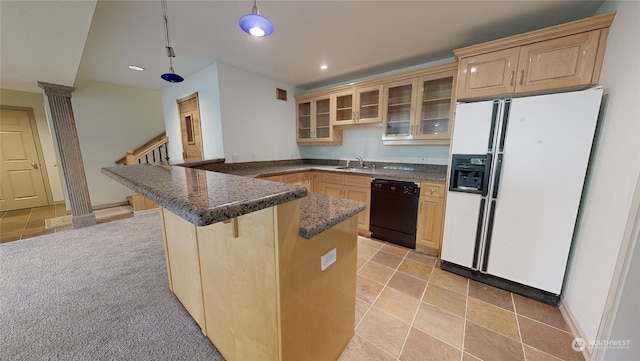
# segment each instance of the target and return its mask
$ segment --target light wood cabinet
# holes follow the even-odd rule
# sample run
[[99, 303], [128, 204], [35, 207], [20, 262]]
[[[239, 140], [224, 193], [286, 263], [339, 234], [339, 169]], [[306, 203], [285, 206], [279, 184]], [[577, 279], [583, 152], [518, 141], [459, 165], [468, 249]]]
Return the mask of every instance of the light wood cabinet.
[[455, 57], [459, 60], [457, 94], [457, 99], [479, 99], [512, 94], [533, 94], [555, 89], [574, 89], [587, 87], [598, 83], [604, 52], [606, 38], [614, 13], [602, 15], [481, 44], [465, 48], [454, 50]]
[[310, 173], [311, 183], [311, 187], [310, 191], [314, 193], [321, 193], [321, 172], [315, 171], [311, 171]]
[[366, 210], [358, 214], [358, 233], [366, 236], [370, 236], [369, 226], [370, 220], [370, 207], [371, 193], [370, 186], [371, 178], [366, 176], [348, 175], [333, 173], [323, 172], [320, 174], [321, 180], [321, 189], [320, 193], [330, 196], [349, 199], [363, 202], [367, 204]]
[[330, 95], [325, 95], [317, 97], [303, 100], [296, 101], [297, 137], [297, 143], [306, 143], [306, 145], [321, 144], [333, 144], [340, 145], [342, 140], [342, 132], [334, 129], [332, 117], [333, 117], [332, 110], [335, 106]]
[[[169, 211], [162, 209], [170, 287], [205, 334], [227, 360], [264, 360], [293, 361], [308, 359], [310, 354], [319, 360], [337, 360], [354, 335], [357, 252], [356, 219], [351, 217], [309, 239], [299, 237], [300, 199], [205, 226], [196, 226]], [[319, 259], [331, 249], [336, 249], [336, 262], [322, 271]], [[313, 325], [311, 333], [308, 325]]]
[[355, 90], [348, 90], [334, 94], [336, 107], [335, 110], [335, 125], [367, 124], [374, 123], [378, 123], [382, 121], [381, 111], [382, 103], [382, 85], [374, 85], [372, 86], [355, 88]]
[[383, 110], [383, 144], [388, 145], [437, 144], [448, 144], [452, 128], [453, 112], [455, 105], [455, 80], [457, 71], [454, 63], [431, 68], [430, 72], [418, 77], [391, 82], [384, 85]]
[[[440, 145], [449, 143], [455, 100], [456, 81], [458, 64], [454, 61], [445, 64], [424, 68], [324, 90], [317, 92], [296, 96], [297, 104], [297, 117], [296, 126], [298, 144], [302, 146], [315, 145], [341, 145], [343, 128], [367, 124], [382, 124], [382, 140], [385, 145]], [[334, 126], [333, 133], [328, 136], [317, 127], [326, 117], [325, 109], [328, 103], [330, 124]]]
[[267, 180], [284, 183], [299, 185], [305, 187], [307, 191], [312, 192], [312, 181], [311, 172], [298, 172], [294, 173], [291, 173], [279, 175], [269, 176], [260, 177], [260, 179]]
[[415, 118], [416, 101], [415, 97], [417, 85], [417, 78], [409, 79], [392, 82], [384, 85], [384, 97], [383, 101], [384, 105], [383, 112], [384, 121], [383, 130], [383, 140], [392, 140], [411, 139]]
[[435, 256], [439, 256], [441, 247], [444, 221], [445, 184], [422, 182], [419, 203], [416, 242], [416, 250]]

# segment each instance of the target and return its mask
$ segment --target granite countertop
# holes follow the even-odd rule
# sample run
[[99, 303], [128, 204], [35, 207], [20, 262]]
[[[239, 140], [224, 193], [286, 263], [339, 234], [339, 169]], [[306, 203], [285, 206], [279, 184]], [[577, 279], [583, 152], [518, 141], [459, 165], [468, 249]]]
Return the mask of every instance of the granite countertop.
[[197, 226], [204, 226], [297, 199], [302, 199], [300, 209], [300, 236], [310, 238], [366, 209], [366, 203], [315, 194], [309, 194], [304, 187], [243, 176], [175, 166], [146, 164], [102, 168], [102, 173], [157, 203], [163, 207]]
[[[377, 163], [369, 162], [366, 163], [372, 168], [366, 169], [339, 169], [344, 167], [344, 164], [338, 164], [338, 161], [330, 162], [336, 164], [324, 164], [306, 163], [302, 161], [272, 161], [268, 162], [227, 163], [217, 162], [209, 164], [204, 163], [194, 166], [204, 169], [230, 174], [248, 177], [262, 177], [279, 175], [283, 174], [316, 170], [354, 175], [368, 176], [374, 178], [379, 178], [396, 180], [417, 182], [426, 181], [424, 182], [442, 183], [446, 183], [446, 166], [427, 166], [417, 167], [409, 165], [397, 164], [379, 164], [374, 169], [373, 165]], [[178, 164], [189, 168], [190, 164]]]
[[321, 194], [309, 193], [308, 196], [302, 199], [300, 207], [300, 236], [304, 238], [309, 239], [315, 236], [366, 209], [366, 203], [340, 198], [326, 196]]

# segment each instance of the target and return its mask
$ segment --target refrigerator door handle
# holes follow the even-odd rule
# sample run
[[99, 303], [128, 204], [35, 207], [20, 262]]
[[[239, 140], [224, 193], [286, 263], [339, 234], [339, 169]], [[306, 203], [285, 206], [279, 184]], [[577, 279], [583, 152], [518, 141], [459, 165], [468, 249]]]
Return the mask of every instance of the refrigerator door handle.
[[482, 197], [479, 209], [479, 215], [477, 225], [476, 236], [473, 257], [472, 270], [478, 270], [479, 252], [481, 246], [482, 234], [482, 230], [484, 222], [485, 207], [486, 199], [485, 197]]
[[491, 125], [489, 134], [488, 145], [488, 152], [491, 152], [493, 150], [495, 129], [497, 122], [500, 104], [501, 100], [494, 100], [493, 102], [491, 120]]
[[489, 183], [491, 169], [492, 163], [492, 158], [493, 154], [489, 153], [487, 153], [486, 157], [482, 183], [482, 197], [486, 197], [488, 195]]
[[503, 154], [501, 153], [497, 155], [496, 163], [495, 179], [493, 185], [492, 195], [492, 199], [496, 200], [498, 196], [499, 186], [501, 175], [501, 171], [503, 160]]
[[502, 123], [499, 146], [498, 150], [501, 152], [504, 150], [504, 146], [507, 128], [509, 117], [510, 110], [512, 99], [506, 99], [504, 102], [503, 118]]
[[488, 265], [489, 253], [491, 245], [491, 241], [495, 214], [496, 201], [492, 199], [489, 213], [489, 217], [487, 227], [487, 234], [483, 252], [483, 259], [481, 268], [481, 272], [486, 273]]

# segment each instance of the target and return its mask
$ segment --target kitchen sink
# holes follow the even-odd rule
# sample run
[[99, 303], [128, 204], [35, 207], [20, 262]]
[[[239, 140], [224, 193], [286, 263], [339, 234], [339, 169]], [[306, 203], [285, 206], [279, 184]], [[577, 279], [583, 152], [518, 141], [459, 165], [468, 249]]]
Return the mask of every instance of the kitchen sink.
[[356, 171], [360, 171], [367, 172], [365, 171], [370, 171], [374, 170], [366, 166], [362, 167], [358, 166], [341, 166], [343, 167], [337, 167], [337, 169], [343, 170]]

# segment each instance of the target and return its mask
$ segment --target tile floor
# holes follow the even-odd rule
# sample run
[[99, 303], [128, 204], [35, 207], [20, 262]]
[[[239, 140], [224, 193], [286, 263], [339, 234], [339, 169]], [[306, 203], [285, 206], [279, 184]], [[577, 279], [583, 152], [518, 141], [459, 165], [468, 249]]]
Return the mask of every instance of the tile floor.
[[356, 301], [356, 334], [341, 356], [340, 361], [407, 360], [508, 361], [525, 360], [529, 361], [574, 360], [585, 361], [581, 353], [573, 351], [571, 343], [574, 338], [557, 308], [440, 270], [437, 259], [399, 246], [359, 236], [358, 245], [358, 267]]
[[[47, 228], [46, 220], [57, 217], [62, 217], [68, 215], [64, 204], [53, 205], [34, 208], [0, 212], [0, 243], [4, 243], [36, 236], [67, 230], [72, 229], [71, 224], [63, 224], [55, 226], [61, 222], [48, 222], [54, 226]], [[101, 223], [133, 216], [133, 211], [127, 211], [126, 206], [97, 210], [95, 211], [97, 223]]]
[[[358, 265], [356, 303], [356, 334], [341, 356], [339, 361], [374, 361], [397, 360], [436, 361], [445, 360], [468, 361], [530, 361], [585, 360], [580, 353], [573, 351], [570, 343], [574, 338], [557, 308], [440, 270], [437, 259], [399, 246], [359, 236], [358, 243]], [[0, 243], [71, 229], [69, 225], [46, 229], [45, 219], [67, 215], [64, 204], [0, 213]], [[99, 223], [132, 216], [132, 214], [114, 214], [106, 211], [96, 217]]]

